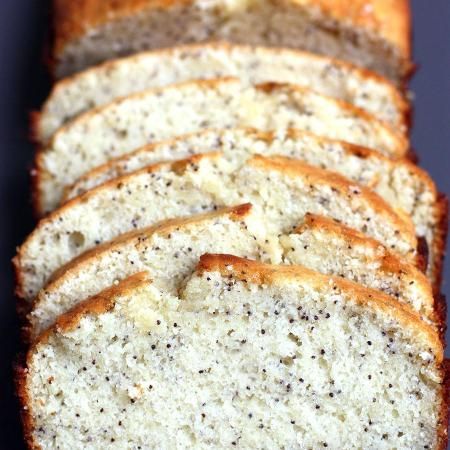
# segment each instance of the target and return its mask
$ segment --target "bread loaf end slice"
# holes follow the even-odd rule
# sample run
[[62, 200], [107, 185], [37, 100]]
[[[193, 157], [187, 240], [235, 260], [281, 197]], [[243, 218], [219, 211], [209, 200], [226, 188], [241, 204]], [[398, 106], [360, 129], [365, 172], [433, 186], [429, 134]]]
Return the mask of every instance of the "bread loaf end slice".
[[303, 49], [317, 53], [340, 58], [371, 69], [402, 85], [412, 68], [411, 57], [411, 14], [408, 0], [287, 0], [280, 2], [239, 0], [231, 3], [225, 0], [217, 0], [210, 2], [199, 0], [188, 2], [177, 0], [168, 3], [128, 0], [117, 2], [110, 0], [81, 0], [73, 4], [64, 0], [55, 0], [55, 20], [54, 71], [58, 77], [65, 76], [102, 61], [148, 49], [170, 47], [181, 43], [202, 42], [217, 39], [246, 44]]

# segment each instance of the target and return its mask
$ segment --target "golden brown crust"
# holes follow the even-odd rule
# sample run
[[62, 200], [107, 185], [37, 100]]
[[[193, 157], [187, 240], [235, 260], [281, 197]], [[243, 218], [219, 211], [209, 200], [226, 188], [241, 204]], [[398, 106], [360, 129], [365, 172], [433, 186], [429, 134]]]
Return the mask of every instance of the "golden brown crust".
[[[283, 2], [288, 5], [309, 8], [319, 8], [323, 14], [333, 20], [367, 32], [371, 35], [385, 41], [398, 52], [405, 66], [401, 72], [410, 71], [411, 47], [411, 14], [408, 0], [287, 0]], [[180, 7], [192, 5], [193, 0], [87, 0], [70, 1], [64, 0], [54, 0], [54, 23], [55, 33], [54, 54], [56, 58], [60, 57], [67, 45], [79, 38], [95, 27], [121, 19], [147, 9], [167, 9], [171, 7]]]
[[434, 231], [434, 237], [433, 248], [435, 257], [434, 260], [434, 267], [432, 267], [432, 272], [434, 279], [434, 291], [437, 296], [440, 292], [443, 273], [443, 266], [445, 255], [448, 231], [448, 221], [449, 205], [447, 196], [444, 194], [437, 195], [436, 208], [437, 213], [436, 228]]
[[446, 344], [447, 317], [447, 308], [446, 299], [445, 295], [441, 294], [434, 294], [434, 305], [435, 307], [434, 311], [435, 323], [437, 323], [439, 334], [440, 332], [441, 339], [444, 345]]
[[438, 443], [437, 450], [446, 450], [448, 443], [449, 412], [450, 394], [450, 359], [445, 359], [443, 363], [444, 382], [443, 383], [443, 395], [441, 408], [440, 415], [440, 427], [438, 430]]
[[415, 236], [415, 228], [411, 220], [403, 215], [399, 215], [393, 211], [391, 207], [378, 195], [369, 189], [354, 182], [350, 181], [339, 174], [326, 170], [310, 166], [302, 162], [279, 156], [265, 157], [256, 155], [248, 160], [246, 164], [264, 168], [268, 170], [277, 170], [289, 176], [302, 175], [308, 177], [312, 184], [326, 184], [346, 195], [351, 192], [357, 191], [360, 198], [365, 198], [373, 207], [376, 212], [388, 218], [390, 222], [395, 224], [400, 234], [406, 237], [407, 235], [412, 248], [417, 248], [417, 240]]
[[338, 220], [325, 217], [317, 214], [307, 213], [302, 223], [293, 230], [293, 233], [300, 234], [310, 229], [318, 229], [327, 230], [327, 232], [345, 236], [346, 240], [356, 243], [360, 242], [370, 246], [375, 249], [381, 246], [382, 248], [382, 244], [358, 231], [343, 224]]
[[26, 385], [28, 372], [26, 363], [19, 364], [14, 367], [16, 392], [21, 407], [20, 411], [24, 440], [29, 450], [41, 450], [41, 448], [35, 441], [33, 435], [34, 423], [31, 411], [29, 409], [30, 401]]
[[411, 16], [409, 0], [317, 0], [297, 0], [298, 3], [304, 3], [307, 5], [313, 5], [317, 4], [327, 13], [339, 21], [348, 21], [352, 24], [371, 31], [382, 37], [392, 45], [399, 50], [402, 57], [407, 61], [411, 59]]
[[140, 272], [130, 276], [114, 285], [83, 301], [67, 312], [59, 316], [55, 324], [41, 334], [35, 341], [29, 351], [30, 356], [37, 346], [47, 342], [49, 337], [56, 332], [58, 333], [71, 331], [76, 327], [80, 319], [90, 314], [95, 315], [99, 315], [110, 310], [114, 307], [117, 298], [131, 293], [136, 289], [149, 283], [151, 280], [147, 272]]
[[342, 278], [325, 275], [312, 271], [301, 266], [278, 266], [266, 264], [230, 255], [205, 254], [201, 258], [197, 270], [201, 274], [205, 272], [217, 271], [226, 276], [231, 274], [238, 279], [249, 281], [256, 284], [271, 284], [293, 280], [306, 281], [319, 289], [331, 282], [340, 289], [350, 294], [360, 304], [380, 311], [396, 319], [401, 326], [414, 330], [415, 337], [429, 348], [435, 356], [437, 363], [441, 365], [443, 358], [443, 347], [438, 333], [434, 328], [426, 324], [410, 306], [400, 303], [395, 299], [381, 292], [366, 288], [358, 284]]

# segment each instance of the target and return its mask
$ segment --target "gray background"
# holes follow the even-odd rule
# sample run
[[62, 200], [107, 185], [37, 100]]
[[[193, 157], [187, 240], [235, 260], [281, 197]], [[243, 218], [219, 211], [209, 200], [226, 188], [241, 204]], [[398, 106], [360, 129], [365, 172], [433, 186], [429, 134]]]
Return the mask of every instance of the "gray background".
[[[0, 443], [0, 449], [11, 450], [23, 448], [16, 403], [13, 395], [12, 374], [12, 362], [18, 350], [18, 332], [14, 306], [12, 273], [10, 263], [15, 247], [32, 228], [32, 221], [29, 196], [29, 179], [27, 173], [32, 157], [32, 149], [27, 139], [27, 112], [38, 107], [48, 90], [48, 83], [42, 63], [44, 59], [42, 45], [46, 34], [49, 6], [48, 0], [0, 0], [0, 229]], [[415, 124], [413, 134], [413, 144], [419, 155], [422, 165], [433, 175], [441, 191], [450, 194], [450, 0], [413, 0], [415, 36], [415, 59], [419, 66], [412, 85], [416, 98]], [[446, 278], [449, 282], [444, 285], [444, 294], [450, 295], [450, 263], [446, 263]]]

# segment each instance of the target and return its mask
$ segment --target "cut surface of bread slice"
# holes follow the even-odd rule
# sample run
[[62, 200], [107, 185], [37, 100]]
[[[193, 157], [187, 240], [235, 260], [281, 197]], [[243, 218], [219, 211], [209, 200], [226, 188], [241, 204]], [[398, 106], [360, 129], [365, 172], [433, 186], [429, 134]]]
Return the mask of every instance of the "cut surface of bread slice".
[[367, 146], [397, 157], [402, 156], [408, 149], [408, 140], [403, 136], [365, 112], [348, 104], [317, 94], [310, 90], [293, 85], [272, 83], [254, 87], [232, 78], [189, 82], [158, 89], [152, 89], [117, 100], [103, 107], [89, 111], [59, 130], [37, 156], [35, 173], [36, 205], [38, 212], [48, 212], [59, 204], [65, 186], [72, 184], [75, 180], [89, 170], [115, 157], [128, 153], [145, 144], [209, 128], [229, 128], [237, 126], [249, 126], [264, 130], [275, 129], [281, 131], [289, 127], [295, 127], [326, 137], [340, 139]]
[[30, 330], [27, 334], [31, 341], [54, 323], [57, 317], [70, 309], [82, 300], [95, 294], [132, 274], [142, 271], [148, 271], [154, 284], [174, 294], [180, 281], [194, 269], [197, 259], [204, 253], [222, 252], [273, 263], [298, 264], [326, 274], [340, 276], [374, 289], [380, 290], [404, 303], [408, 303], [427, 321], [440, 328], [439, 318], [435, 316], [431, 285], [423, 274], [413, 266], [405, 263], [389, 252], [378, 242], [328, 219], [307, 214], [302, 225], [291, 233], [277, 236], [269, 233], [264, 222], [250, 205], [246, 204], [184, 219], [172, 220], [148, 229], [140, 230], [119, 237], [111, 242], [95, 248], [59, 269], [50, 282], [39, 292], [29, 315]]
[[272, 81], [293, 83], [309, 87], [320, 93], [346, 101], [365, 110], [397, 127], [406, 129], [408, 110], [408, 103], [390, 82], [370, 72], [337, 60], [308, 53], [285, 49], [264, 47], [254, 47], [221, 43], [208, 43], [199, 45], [181, 46], [158, 51], [141, 53], [130, 57], [108, 62], [56, 83], [35, 124], [35, 135], [40, 142], [46, 142], [58, 128], [78, 115], [94, 107], [106, 104], [115, 99], [154, 87], [158, 87], [189, 80], [215, 78], [222, 76], [233, 76], [254, 83], [268, 82]]
[[207, 1], [203, 0], [162, 2], [145, 0], [80, 0], [75, 3], [64, 0], [55, 0], [55, 40], [53, 52], [54, 68], [57, 77], [65, 76], [102, 61], [148, 49], [169, 47], [182, 43], [202, 42], [218, 39], [239, 43], [303, 49], [317, 53], [340, 58], [371, 69], [392, 79], [400, 84], [411, 70], [410, 27], [411, 20], [408, 0], [285, 0], [281, 1], [239, 0], [231, 2], [224, 0]]
[[379, 242], [334, 220], [325, 217], [307, 213], [302, 223], [290, 233], [280, 236], [280, 243], [283, 249], [283, 260], [293, 264], [301, 265], [325, 274], [340, 276], [370, 288], [382, 291], [403, 303], [407, 303], [429, 321], [436, 323], [438, 328], [442, 329], [443, 318], [435, 316], [432, 286], [425, 275], [413, 265], [407, 264], [390, 251]]
[[17, 279], [17, 295], [31, 300], [48, 280], [53, 272], [86, 250], [128, 231], [152, 225], [159, 221], [213, 210], [218, 207], [234, 205], [247, 202], [251, 203], [264, 214], [264, 219], [275, 234], [296, 226], [305, 214], [309, 212], [332, 217], [382, 242], [393, 251], [412, 261], [417, 261], [417, 244], [413, 223], [396, 214], [380, 197], [369, 190], [334, 173], [308, 166], [297, 161], [279, 157], [267, 158], [255, 155], [243, 164], [236, 166], [220, 153], [208, 153], [177, 162], [156, 165], [111, 181], [69, 202], [43, 219], [21, 247], [15, 260]]
[[92, 170], [78, 180], [74, 185], [67, 189], [63, 201], [79, 195], [109, 180], [158, 162], [187, 157], [196, 154], [219, 150], [231, 158], [244, 160], [251, 154], [280, 155], [304, 161], [310, 165], [340, 173], [349, 179], [371, 188], [396, 210], [411, 217], [416, 228], [417, 236], [425, 239], [428, 250], [424, 256], [428, 276], [432, 281], [437, 294], [440, 290], [440, 285], [447, 224], [447, 209], [446, 200], [440, 196], [432, 179], [428, 174], [410, 161], [403, 159], [392, 160], [371, 150], [343, 142], [329, 140], [291, 129], [280, 135], [268, 132], [264, 133], [249, 129], [238, 128], [227, 130], [208, 130], [149, 145], [107, 163]]
[[389, 297], [344, 280], [318, 274], [301, 267], [268, 266], [230, 256], [203, 256], [198, 269], [175, 296], [158, 289], [141, 273], [90, 299], [59, 319], [57, 324], [42, 335], [29, 351], [18, 381], [29, 445], [44, 448], [174, 448], [173, 442], [183, 448], [295, 448], [406, 449], [417, 448], [444, 449], [446, 441], [444, 375], [442, 369], [442, 348], [437, 334], [410, 310]]

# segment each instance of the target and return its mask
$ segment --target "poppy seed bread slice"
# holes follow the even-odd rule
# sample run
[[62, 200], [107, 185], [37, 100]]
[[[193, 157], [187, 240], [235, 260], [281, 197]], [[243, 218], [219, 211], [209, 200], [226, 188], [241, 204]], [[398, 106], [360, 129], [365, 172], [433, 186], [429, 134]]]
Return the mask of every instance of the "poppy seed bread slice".
[[145, 271], [149, 273], [155, 285], [163, 287], [165, 291], [175, 294], [180, 281], [193, 270], [198, 259], [204, 253], [221, 252], [272, 263], [299, 264], [322, 273], [344, 277], [373, 289], [380, 290], [413, 307], [429, 323], [439, 326], [433, 310], [433, 297], [430, 284], [424, 275], [413, 266], [403, 262], [376, 241], [325, 218], [307, 215], [303, 224], [291, 233], [276, 236], [270, 233], [261, 217], [248, 204], [219, 210], [212, 213], [192, 216], [186, 219], [170, 220], [154, 227], [129, 233], [83, 254], [58, 270], [51, 280], [39, 293], [30, 312], [28, 337], [32, 340], [54, 323], [58, 316], [68, 311], [82, 300], [135, 273]]
[[238, 128], [227, 130], [208, 130], [149, 145], [107, 163], [87, 173], [66, 191], [63, 201], [75, 197], [109, 180], [158, 162], [188, 157], [193, 154], [220, 151], [232, 159], [247, 158], [249, 154], [280, 155], [301, 160], [310, 165], [319, 167], [339, 173], [349, 179], [371, 188], [397, 211], [411, 217], [416, 228], [417, 236], [425, 240], [428, 250], [424, 256], [427, 274], [434, 285], [436, 293], [440, 292], [441, 277], [447, 225], [447, 208], [446, 199], [438, 193], [435, 183], [427, 173], [406, 159], [398, 159], [394, 161], [374, 151], [344, 142], [329, 140], [291, 129], [281, 135], [271, 132], [260, 132], [248, 129]]
[[49, 212], [59, 204], [64, 188], [89, 170], [115, 157], [128, 153], [145, 144], [208, 128], [229, 128], [237, 126], [248, 126], [266, 130], [275, 129], [281, 131], [289, 127], [295, 127], [327, 137], [341, 139], [373, 148], [394, 156], [401, 156], [408, 148], [408, 139], [368, 114], [348, 104], [317, 94], [310, 90], [287, 84], [265, 84], [254, 87], [235, 79], [217, 79], [191, 82], [142, 92], [113, 102], [108, 105], [85, 113], [58, 131], [47, 145], [37, 154], [35, 175], [36, 205], [38, 212]]
[[283, 248], [284, 261], [288, 261], [292, 264], [302, 265], [313, 270], [326, 274], [340, 276], [370, 288], [382, 291], [403, 303], [407, 303], [421, 314], [428, 322], [432, 322], [442, 331], [443, 319], [435, 308], [432, 287], [426, 276], [416, 267], [403, 261], [379, 242], [334, 220], [325, 217], [307, 213], [302, 223], [291, 232], [280, 236], [280, 243]]
[[223, 42], [174, 47], [163, 50], [142, 53], [125, 58], [111, 61], [58, 82], [53, 88], [40, 113], [35, 118], [35, 134], [39, 142], [46, 142], [57, 129], [80, 114], [94, 107], [103, 105], [117, 98], [148, 89], [195, 79], [216, 78], [220, 76], [233, 76], [247, 81], [253, 84], [272, 81], [293, 83], [309, 87], [320, 93], [346, 101], [365, 110], [397, 127], [406, 129], [408, 111], [409, 107], [402, 95], [390, 82], [374, 74], [341, 61], [308, 53], [288, 49], [234, 45]]
[[344, 280], [318, 274], [301, 267], [268, 266], [230, 256], [208, 255], [202, 258], [199, 268], [175, 296], [154, 287], [145, 274], [139, 274], [85, 302], [58, 320], [57, 324], [42, 335], [28, 352], [25, 366], [19, 373], [18, 384], [29, 446], [45, 448], [175, 448], [174, 442], [181, 448], [285, 448], [408, 449], [415, 448], [444, 449], [446, 438], [445, 414], [447, 409], [442, 366], [442, 348], [437, 334], [406, 307], [387, 296]]
[[413, 223], [398, 215], [378, 196], [371, 191], [334, 173], [312, 167], [293, 160], [254, 156], [241, 165], [234, 165], [220, 153], [211, 153], [195, 156], [187, 160], [157, 165], [111, 181], [69, 202], [43, 219], [19, 249], [15, 262], [17, 278], [17, 292], [19, 296], [32, 300], [54, 271], [88, 249], [128, 231], [152, 225], [159, 221], [209, 211], [221, 206], [228, 206], [248, 202], [261, 210], [272, 231], [278, 233], [298, 224], [307, 212], [330, 216], [384, 243], [395, 252], [405, 257], [410, 261], [416, 261], [417, 243]]
[[401, 84], [412, 68], [410, 39], [411, 15], [408, 0], [247, 0], [197, 0], [193, 1], [175, 0], [168, 2], [144, 0], [79, 0], [75, 3], [65, 0], [54, 0], [55, 16], [54, 24], [55, 40], [53, 53], [54, 71], [58, 77], [65, 76], [102, 61], [148, 49], [172, 47], [181, 43], [203, 42], [218, 39], [239, 43], [301, 49], [350, 61], [378, 72]]

